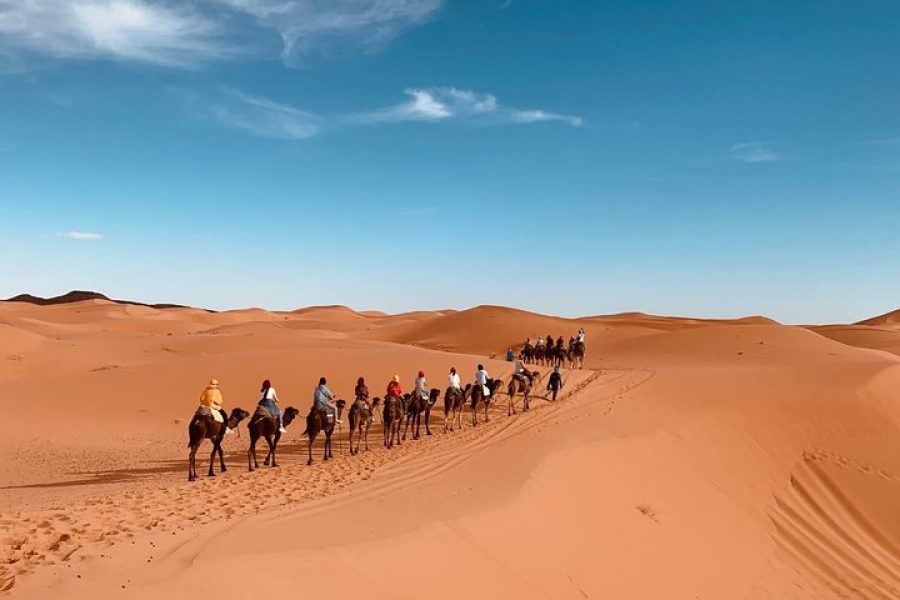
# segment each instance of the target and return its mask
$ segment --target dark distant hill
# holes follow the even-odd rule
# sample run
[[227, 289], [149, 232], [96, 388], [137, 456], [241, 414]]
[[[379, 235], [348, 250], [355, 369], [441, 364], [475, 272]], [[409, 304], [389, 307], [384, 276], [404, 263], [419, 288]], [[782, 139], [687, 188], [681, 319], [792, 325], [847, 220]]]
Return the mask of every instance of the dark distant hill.
[[[150, 307], [158, 309], [177, 308], [190, 308], [184, 305], [162, 303], [164, 304], [150, 304], [134, 301], [112, 299], [98, 292], [78, 290], [74, 290], [62, 295], [48, 298], [36, 296], [29, 294], [21, 294], [7, 299], [3, 302], [24, 302], [42, 306], [66, 304], [90, 300], [102, 300], [120, 304]], [[208, 312], [216, 312], [205, 309], [202, 309]]]

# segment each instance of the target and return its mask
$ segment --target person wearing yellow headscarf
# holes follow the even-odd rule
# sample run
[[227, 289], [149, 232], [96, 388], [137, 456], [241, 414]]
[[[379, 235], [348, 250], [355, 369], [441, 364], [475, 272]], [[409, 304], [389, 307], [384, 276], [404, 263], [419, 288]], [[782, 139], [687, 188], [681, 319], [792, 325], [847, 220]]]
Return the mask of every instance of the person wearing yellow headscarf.
[[[200, 400], [200, 406], [208, 407], [215, 419], [215, 412], [222, 416], [221, 423], [227, 423], [228, 416], [224, 408], [223, 396], [218, 383], [217, 379], [213, 378], [209, 382], [208, 386], [203, 391]], [[231, 429], [226, 427], [226, 434], [231, 433]]]

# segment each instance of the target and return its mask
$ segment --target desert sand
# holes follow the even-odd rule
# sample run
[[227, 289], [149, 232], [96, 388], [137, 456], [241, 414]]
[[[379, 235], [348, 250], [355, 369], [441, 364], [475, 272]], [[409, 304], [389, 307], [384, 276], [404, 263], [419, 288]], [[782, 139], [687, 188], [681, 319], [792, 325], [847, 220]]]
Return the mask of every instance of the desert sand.
[[[214, 313], [192, 308], [124, 304], [97, 298], [42, 306], [27, 302], [0, 303], [0, 457], [0, 590], [14, 598], [391, 598], [900, 598], [900, 321], [892, 314], [854, 325], [793, 327], [759, 317], [725, 321], [629, 314], [565, 319], [494, 306], [392, 315], [333, 306], [278, 312], [253, 309]], [[323, 374], [339, 397], [350, 398], [356, 378], [363, 375], [376, 395], [396, 372], [407, 390], [421, 368], [432, 386], [443, 388], [450, 365], [471, 382], [478, 361], [506, 380], [512, 368], [499, 359], [507, 348], [539, 334], [571, 335], [582, 325], [587, 331], [587, 368], [563, 373], [567, 384], [558, 403], [536, 398], [531, 412], [507, 418], [503, 397], [487, 423], [444, 434], [440, 409], [432, 415], [433, 434], [386, 451], [377, 426], [370, 437], [371, 451], [349, 457], [344, 427], [333, 460], [306, 465], [301, 423], [292, 425], [280, 449], [281, 467], [246, 472], [247, 435], [225, 439], [229, 472], [187, 483], [187, 424], [208, 378], [219, 378], [227, 407], [253, 408], [262, 378], [272, 379], [283, 405], [308, 411], [315, 382]], [[205, 474], [208, 444], [197, 468]]]

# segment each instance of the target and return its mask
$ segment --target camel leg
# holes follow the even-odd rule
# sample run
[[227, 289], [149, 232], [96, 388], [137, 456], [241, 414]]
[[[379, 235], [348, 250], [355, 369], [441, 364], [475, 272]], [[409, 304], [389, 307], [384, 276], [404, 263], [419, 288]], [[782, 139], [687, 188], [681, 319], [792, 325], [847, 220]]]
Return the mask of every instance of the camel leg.
[[432, 435], [432, 432], [430, 430], [430, 417], [431, 407], [430, 405], [426, 407], [425, 415], [425, 419], [426, 435]]
[[312, 465], [313, 463], [312, 452], [312, 445], [314, 440], [314, 436], [310, 433], [308, 437], [308, 465]]
[[[364, 436], [365, 442], [365, 450], [369, 452], [368, 440], [368, 436], [370, 427], [370, 423], [366, 423], [365, 426], [365, 432]], [[360, 432], [360, 437], [362, 437], [364, 433]], [[357, 453], [359, 450], [359, 443], [357, 447]]]
[[221, 443], [217, 446], [220, 463], [220, 472], [227, 472], [227, 467], [224, 460], [224, 452]]
[[251, 436], [250, 445], [248, 449], [248, 471], [251, 473], [254, 469], [255, 452], [256, 438]]
[[268, 435], [266, 437], [266, 441], [269, 445], [269, 456], [266, 457], [267, 464], [270, 455], [272, 458], [272, 466], [277, 468], [278, 464], [275, 460], [275, 450], [278, 446], [278, 436], [273, 437]]
[[403, 435], [402, 439], [405, 440], [406, 438], [408, 428], [410, 424], [408, 416], [405, 422], [403, 430]]
[[273, 440], [271, 435], [263, 435], [268, 447], [268, 450], [263, 463], [264, 466], [270, 466], [270, 461], [274, 463], [273, 448]]
[[211, 477], [215, 476], [214, 469], [214, 463], [218, 445], [217, 441], [213, 440], [213, 448], [210, 457], [210, 461], [209, 465], [208, 476]]
[[[354, 424], [351, 419], [350, 427], [348, 429], [348, 441], [349, 449], [351, 456], [355, 455], [357, 453], [354, 449], [353, 442], [353, 438]], [[360, 436], [361, 434], [361, 424], [360, 426]]]
[[189, 481], [193, 481], [197, 478], [196, 471], [196, 453], [199, 447], [199, 444], [192, 444], [190, 449], [189, 456]]
[[330, 460], [332, 457], [331, 445], [332, 443], [332, 434], [326, 430], [325, 437], [325, 443], [324, 460]]

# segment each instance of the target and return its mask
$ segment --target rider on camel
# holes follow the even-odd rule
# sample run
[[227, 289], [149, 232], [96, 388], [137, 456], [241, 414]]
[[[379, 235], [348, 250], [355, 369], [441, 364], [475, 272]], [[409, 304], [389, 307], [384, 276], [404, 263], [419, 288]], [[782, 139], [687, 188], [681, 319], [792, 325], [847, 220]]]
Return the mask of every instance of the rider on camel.
[[280, 433], [286, 433], [286, 429], [283, 427], [282, 420], [282, 415], [280, 409], [277, 404], [278, 400], [277, 394], [274, 387], [272, 387], [270, 380], [266, 379], [262, 384], [261, 390], [262, 396], [258, 404], [268, 409], [275, 417], [277, 421]]
[[526, 367], [521, 355], [515, 360], [513, 378], [518, 379], [530, 387], [532, 384], [532, 378], [531, 374]]
[[395, 374], [392, 379], [389, 383], [386, 390], [386, 398], [402, 398], [403, 394], [402, 389], [400, 383], [400, 376]]
[[448, 387], [456, 390], [461, 391], [461, 380], [459, 376], [455, 367], [451, 367], [448, 378]]
[[321, 377], [317, 386], [314, 391], [314, 404], [313, 408], [324, 412], [327, 416], [335, 418], [336, 423], [341, 423], [342, 421], [336, 418], [337, 414], [337, 407], [334, 403], [334, 395], [327, 386], [327, 381], [325, 377]]
[[426, 383], [425, 374], [423, 371], [419, 371], [416, 379], [414, 388], [415, 394], [419, 396], [423, 400], [427, 402], [429, 399], [429, 391]]
[[481, 385], [483, 389], [484, 395], [486, 397], [490, 396], [492, 390], [490, 390], [493, 380], [482, 364], [479, 364], [475, 375], [476, 385]]
[[[221, 391], [218, 386], [218, 381], [214, 378], [209, 381], [208, 385], [201, 394], [200, 403], [200, 407], [207, 407], [215, 420], [221, 423], [227, 423], [229, 417], [223, 407], [223, 397]], [[234, 431], [226, 426], [226, 435], [230, 434]], [[222, 418], [220, 420], [217, 416]]]
[[369, 403], [369, 392], [368, 388], [365, 384], [365, 381], [363, 377], [359, 377], [354, 391], [357, 404], [358, 403], [362, 403], [367, 411], [372, 409]]

